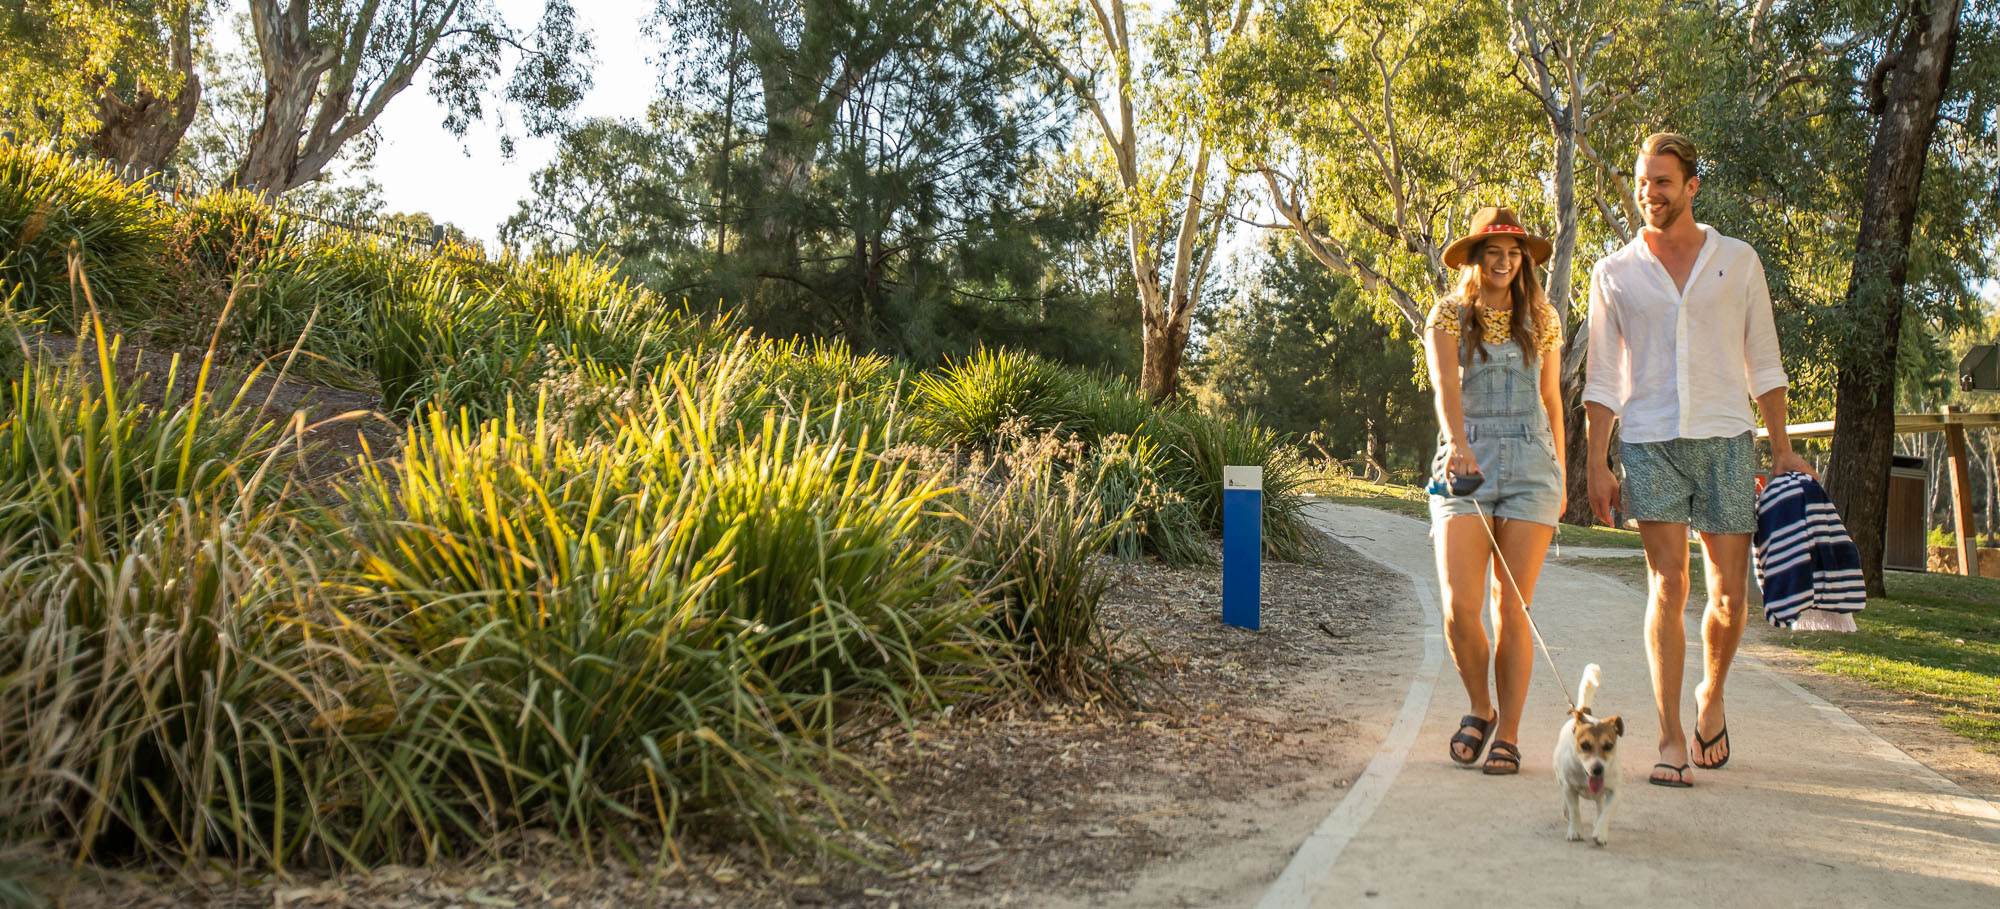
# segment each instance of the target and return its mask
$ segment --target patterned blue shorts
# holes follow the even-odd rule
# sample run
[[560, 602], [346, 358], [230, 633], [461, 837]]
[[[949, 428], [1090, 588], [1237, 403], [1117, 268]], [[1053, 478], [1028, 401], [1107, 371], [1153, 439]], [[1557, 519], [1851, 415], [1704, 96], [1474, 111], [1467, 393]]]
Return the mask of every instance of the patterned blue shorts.
[[1622, 508], [1627, 517], [1642, 521], [1685, 524], [1700, 532], [1722, 534], [1753, 534], [1756, 530], [1755, 446], [1752, 432], [1735, 436], [1621, 444], [1620, 453], [1624, 475]]

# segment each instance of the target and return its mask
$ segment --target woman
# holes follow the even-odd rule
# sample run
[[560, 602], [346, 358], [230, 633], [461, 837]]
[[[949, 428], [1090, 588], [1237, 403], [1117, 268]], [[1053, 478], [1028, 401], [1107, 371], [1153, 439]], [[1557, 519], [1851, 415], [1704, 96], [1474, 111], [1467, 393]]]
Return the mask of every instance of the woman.
[[[1439, 301], [1426, 323], [1426, 349], [1442, 441], [1433, 463], [1433, 475], [1456, 477], [1483, 474], [1483, 483], [1468, 497], [1431, 496], [1430, 504], [1449, 649], [1472, 706], [1449, 745], [1453, 761], [1471, 766], [1491, 739], [1483, 770], [1489, 774], [1513, 774], [1519, 771], [1518, 728], [1533, 665], [1533, 645], [1526, 612], [1556, 523], [1566, 504], [1559, 383], [1560, 321], [1541, 289], [1535, 270], [1551, 253], [1550, 243], [1525, 231], [1511, 209], [1488, 207], [1474, 215], [1471, 232], [1449, 245], [1442, 258], [1463, 276], [1458, 292]], [[1483, 618], [1489, 564], [1497, 607], [1497, 643], [1489, 642]]]

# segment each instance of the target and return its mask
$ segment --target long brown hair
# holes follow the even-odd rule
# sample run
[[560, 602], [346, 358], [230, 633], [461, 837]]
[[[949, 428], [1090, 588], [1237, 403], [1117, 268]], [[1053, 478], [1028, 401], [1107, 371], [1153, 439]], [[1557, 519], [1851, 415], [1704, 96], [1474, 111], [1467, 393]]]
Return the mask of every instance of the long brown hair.
[[[1539, 354], [1536, 339], [1548, 316], [1545, 292], [1540, 284], [1532, 258], [1524, 247], [1523, 252], [1524, 267], [1517, 269], [1509, 286], [1512, 303], [1509, 334], [1521, 349], [1527, 362], [1533, 365]], [[1480, 303], [1481, 292], [1478, 263], [1487, 241], [1480, 241], [1469, 253], [1461, 270], [1459, 319], [1461, 344], [1466, 357], [1475, 352], [1483, 359], [1491, 359], [1483, 341], [1484, 325]]]

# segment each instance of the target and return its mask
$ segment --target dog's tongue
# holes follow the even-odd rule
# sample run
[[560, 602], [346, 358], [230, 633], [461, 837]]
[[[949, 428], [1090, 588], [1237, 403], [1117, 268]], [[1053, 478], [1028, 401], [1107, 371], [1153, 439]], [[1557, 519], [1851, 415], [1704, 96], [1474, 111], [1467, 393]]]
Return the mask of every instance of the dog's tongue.
[[1595, 774], [1588, 776], [1588, 789], [1593, 794], [1600, 794], [1604, 785], [1604, 778], [1602, 775]]

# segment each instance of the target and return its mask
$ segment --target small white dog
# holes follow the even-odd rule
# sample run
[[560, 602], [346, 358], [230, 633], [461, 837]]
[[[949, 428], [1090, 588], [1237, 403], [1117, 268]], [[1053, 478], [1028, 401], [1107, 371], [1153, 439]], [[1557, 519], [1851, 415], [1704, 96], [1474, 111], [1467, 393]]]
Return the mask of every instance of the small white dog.
[[1600, 682], [1601, 668], [1593, 663], [1586, 667], [1579, 685], [1575, 708], [1559, 734], [1554, 754], [1555, 776], [1562, 791], [1564, 816], [1568, 823], [1567, 839], [1574, 842], [1582, 839], [1579, 827], [1582, 799], [1597, 802], [1598, 810], [1591, 837], [1596, 846], [1605, 846], [1615, 803], [1619, 777], [1617, 740], [1624, 732], [1622, 719], [1615, 715], [1598, 721], [1591, 714], [1592, 700]]

